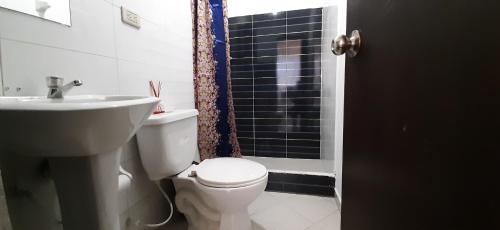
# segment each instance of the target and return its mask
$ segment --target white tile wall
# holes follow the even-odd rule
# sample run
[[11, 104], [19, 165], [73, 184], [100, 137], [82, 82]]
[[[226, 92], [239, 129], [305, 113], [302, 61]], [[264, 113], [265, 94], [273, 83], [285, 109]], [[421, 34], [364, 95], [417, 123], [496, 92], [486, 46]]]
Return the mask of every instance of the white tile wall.
[[[335, 137], [335, 157], [334, 168], [336, 176], [336, 188], [337, 198], [340, 203], [342, 200], [342, 187], [343, 153], [343, 133], [344, 111], [344, 94], [345, 72], [345, 55], [336, 58], [338, 68], [337, 69], [336, 76], [338, 76], [336, 79], [336, 94]], [[346, 34], [347, 18], [347, 0], [338, 0], [338, 13], [337, 30], [339, 34]]]
[[[0, 80], [0, 89], [10, 88], [4, 95], [45, 95], [47, 91], [45, 85], [45, 76], [54, 75], [62, 77], [68, 80], [81, 79], [85, 85], [73, 89], [69, 94], [114, 94], [149, 95], [148, 80], [161, 80], [164, 84], [162, 98], [169, 108], [185, 109], [194, 108], [194, 96], [192, 76], [191, 10], [190, 1], [138, 0], [71, 0], [72, 27], [68, 27], [27, 15], [0, 9], [0, 72], [4, 85]], [[168, 214], [168, 206], [152, 182], [149, 181], [139, 160], [136, 143], [132, 141], [124, 147], [121, 163], [124, 168], [132, 173], [134, 177], [129, 190], [120, 195], [120, 203], [122, 229], [143, 229], [135, 222], [158, 222]], [[142, 24], [140, 30], [121, 23], [120, 13], [121, 5], [139, 14]], [[167, 188], [173, 193], [172, 186], [167, 183]], [[16, 93], [18, 86], [22, 90]]]
[[329, 158], [333, 155], [334, 165], [334, 172], [336, 180], [336, 188], [337, 198], [341, 203], [342, 186], [343, 138], [344, 95], [345, 65], [345, 55], [335, 57], [330, 51], [330, 41], [341, 34], [346, 34], [346, 26], [347, 0], [325, 0], [325, 7], [323, 13], [323, 30], [322, 61], [330, 64], [323, 64], [322, 76], [336, 76], [334, 77], [323, 77], [323, 86], [329, 85], [329, 87], [323, 87], [322, 96], [330, 98], [330, 100], [323, 99], [322, 102], [329, 101], [329, 104], [322, 104], [322, 119], [326, 119], [330, 121], [322, 122], [322, 131], [325, 131], [322, 141], [325, 145], [322, 146], [322, 157]]
[[48, 92], [45, 83], [45, 76], [53, 75], [63, 77], [67, 79], [80, 79], [84, 82], [84, 86], [74, 88], [69, 94], [118, 94], [118, 79], [116, 67], [116, 60], [112, 58], [84, 53], [71, 51], [66, 49], [55, 48], [17, 41], [4, 39], [2, 41], [2, 65], [4, 69], [3, 73], [6, 86], [10, 86], [11, 90], [7, 91], [5, 95], [16, 95], [14, 88], [21, 87], [21, 95], [44, 95]]
[[336, 87], [336, 71], [337, 67], [336, 62], [336, 58], [330, 51], [331, 39], [337, 36], [337, 6], [329, 6], [323, 8], [323, 18], [322, 22], [323, 27], [322, 40], [322, 87], [321, 94], [322, 98], [321, 111], [321, 159], [330, 160], [334, 160], [334, 145], [335, 127]]
[[[194, 108], [192, 85], [191, 18], [189, 1], [170, 4], [164, 1], [112, 0], [72, 0], [72, 26], [68, 27], [29, 16], [5, 10], [0, 10], [0, 42], [7, 43], [5, 50], [1, 52], [3, 59], [8, 59], [17, 48], [23, 46], [24, 53], [17, 55], [23, 57], [33, 56], [29, 61], [21, 62], [14, 60], [2, 63], [4, 70], [4, 82], [10, 89], [5, 95], [16, 95], [15, 88], [22, 87], [21, 95], [45, 95], [44, 75], [56, 75], [70, 79], [79, 78], [85, 81], [79, 92], [75, 90], [72, 94], [90, 93], [113, 94], [149, 94], [147, 80], [163, 80], [166, 90], [162, 97], [168, 105], [178, 108]], [[122, 23], [120, 17], [120, 9], [122, 5], [138, 13], [142, 18], [142, 29], [136, 29]], [[177, 94], [169, 93], [168, 89], [175, 89]], [[36, 68], [24, 68], [36, 65]], [[67, 69], [62, 71], [59, 67]]]
[[72, 27], [65, 26], [28, 15], [18, 13], [4, 9], [0, 10], [0, 24], [1, 38], [27, 42], [48, 46], [111, 57], [114, 57], [114, 42], [112, 5], [102, 0], [71, 0], [71, 7]]

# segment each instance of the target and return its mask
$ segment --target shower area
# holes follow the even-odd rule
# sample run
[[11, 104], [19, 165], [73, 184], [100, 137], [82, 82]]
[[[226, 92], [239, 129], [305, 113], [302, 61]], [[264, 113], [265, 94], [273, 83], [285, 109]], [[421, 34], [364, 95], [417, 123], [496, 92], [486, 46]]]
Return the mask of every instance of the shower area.
[[338, 3], [334, 1], [286, 1], [252, 1], [228, 0], [229, 30], [231, 53], [231, 75], [238, 139], [244, 157], [264, 164], [271, 171], [267, 190], [330, 196], [335, 196], [336, 177], [340, 174], [335, 166], [335, 132], [340, 127], [335, 127], [336, 119], [336, 102], [337, 60], [329, 50], [331, 39], [336, 36], [338, 25]]

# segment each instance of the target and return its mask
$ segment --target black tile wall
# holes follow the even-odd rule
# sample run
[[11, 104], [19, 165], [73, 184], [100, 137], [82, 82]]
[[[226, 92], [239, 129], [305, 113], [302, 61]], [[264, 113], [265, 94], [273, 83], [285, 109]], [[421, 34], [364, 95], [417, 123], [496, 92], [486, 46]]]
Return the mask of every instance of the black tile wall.
[[[321, 68], [321, 50], [322, 8], [315, 8], [264, 14], [242, 16], [229, 18], [233, 94], [236, 113], [236, 119], [238, 135], [243, 155], [274, 157], [303, 158], [316, 159], [320, 157], [320, 140]], [[300, 190], [302, 185], [295, 186]]]

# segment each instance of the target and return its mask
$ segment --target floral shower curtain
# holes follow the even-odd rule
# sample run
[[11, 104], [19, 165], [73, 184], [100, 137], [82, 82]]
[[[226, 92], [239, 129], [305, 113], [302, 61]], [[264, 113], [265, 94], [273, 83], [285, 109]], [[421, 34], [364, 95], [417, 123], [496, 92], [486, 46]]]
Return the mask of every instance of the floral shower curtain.
[[233, 101], [231, 90], [230, 69], [230, 62], [229, 35], [227, 12], [227, 4], [226, 0], [192, 0], [193, 28], [193, 55], [194, 69], [195, 101], [196, 107], [199, 111], [198, 122], [198, 144], [201, 160], [218, 157], [240, 157], [241, 153], [236, 134], [236, 128]]

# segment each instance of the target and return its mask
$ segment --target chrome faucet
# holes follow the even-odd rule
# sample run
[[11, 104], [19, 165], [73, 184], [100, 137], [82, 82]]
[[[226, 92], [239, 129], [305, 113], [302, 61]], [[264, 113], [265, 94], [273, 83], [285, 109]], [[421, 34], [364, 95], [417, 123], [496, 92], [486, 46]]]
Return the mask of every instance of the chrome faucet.
[[65, 93], [75, 86], [80, 86], [84, 83], [80, 80], [75, 80], [65, 85], [63, 85], [64, 79], [62, 78], [57, 77], [53, 76], [48, 76], [50, 77], [46, 77], [46, 82], [49, 89], [48, 96], [46, 97], [50, 98], [57, 99], [63, 98]]

